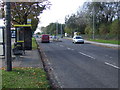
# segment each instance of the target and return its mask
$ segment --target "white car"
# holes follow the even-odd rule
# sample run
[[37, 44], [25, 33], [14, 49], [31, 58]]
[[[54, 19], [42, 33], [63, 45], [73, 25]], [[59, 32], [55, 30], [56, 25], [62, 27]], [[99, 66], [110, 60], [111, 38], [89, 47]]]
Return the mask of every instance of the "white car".
[[82, 37], [80, 36], [74, 36], [73, 39], [73, 43], [83, 43], [84, 45], [84, 41]]

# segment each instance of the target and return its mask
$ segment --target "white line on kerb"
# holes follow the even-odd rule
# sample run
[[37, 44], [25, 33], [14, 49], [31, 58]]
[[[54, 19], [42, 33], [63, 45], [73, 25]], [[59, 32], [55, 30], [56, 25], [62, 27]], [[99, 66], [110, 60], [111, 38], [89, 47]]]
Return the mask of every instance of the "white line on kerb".
[[81, 52], [78, 52], [81, 54], [85, 56], [90, 57], [90, 58], [95, 59], [95, 58], [89, 55], [85, 54]]
[[104, 63], [115, 68], [120, 69], [119, 67], [114, 65], [107, 62]]

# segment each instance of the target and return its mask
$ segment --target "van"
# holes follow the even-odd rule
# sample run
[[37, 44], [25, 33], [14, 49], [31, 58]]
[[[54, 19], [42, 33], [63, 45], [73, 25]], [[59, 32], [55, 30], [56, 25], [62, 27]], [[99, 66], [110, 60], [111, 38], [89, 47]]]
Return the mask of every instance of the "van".
[[44, 42], [48, 43], [50, 42], [50, 38], [49, 35], [42, 35], [41, 38], [41, 42], [44, 43], [46, 43]]

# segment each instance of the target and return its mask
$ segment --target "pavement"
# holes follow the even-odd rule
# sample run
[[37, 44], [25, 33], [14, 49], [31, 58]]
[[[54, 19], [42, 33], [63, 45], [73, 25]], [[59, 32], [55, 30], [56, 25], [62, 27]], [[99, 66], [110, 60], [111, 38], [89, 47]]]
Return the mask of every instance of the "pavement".
[[114, 44], [102, 43], [101, 43], [90, 41], [85, 40], [85, 43], [89, 43], [102, 46], [114, 48], [120, 48], [120, 45]]
[[[12, 59], [12, 67], [36, 67], [43, 68], [43, 64], [42, 63], [38, 50], [28, 50], [30, 51], [26, 50], [25, 53], [25, 55], [18, 56], [14, 56], [13, 54]], [[6, 67], [5, 61], [6, 60], [2, 58], [4, 57], [0, 57], [0, 66], [5, 67]]]

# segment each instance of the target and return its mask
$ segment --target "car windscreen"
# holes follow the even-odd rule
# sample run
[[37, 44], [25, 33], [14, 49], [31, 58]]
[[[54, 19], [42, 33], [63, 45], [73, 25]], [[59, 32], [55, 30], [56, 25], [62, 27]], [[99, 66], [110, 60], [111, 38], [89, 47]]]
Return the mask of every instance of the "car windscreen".
[[83, 39], [80, 37], [76, 37], [76, 39]]
[[42, 38], [45, 39], [49, 39], [49, 36], [47, 35], [43, 35]]

